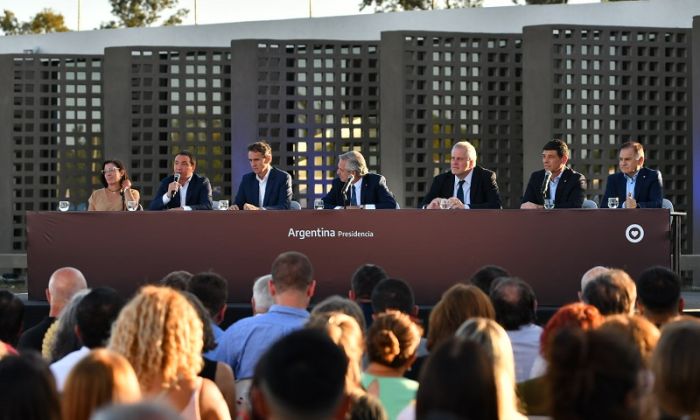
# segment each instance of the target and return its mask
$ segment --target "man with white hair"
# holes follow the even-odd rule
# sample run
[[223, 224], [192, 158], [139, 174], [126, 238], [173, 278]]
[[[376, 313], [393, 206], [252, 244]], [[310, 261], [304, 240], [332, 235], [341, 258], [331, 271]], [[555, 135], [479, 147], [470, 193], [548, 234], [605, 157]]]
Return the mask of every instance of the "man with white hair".
[[[323, 197], [324, 207], [329, 209], [346, 206], [385, 209], [395, 209], [397, 205], [393, 194], [387, 187], [386, 179], [381, 175], [368, 172], [367, 164], [362, 154], [356, 151], [350, 151], [339, 156], [337, 173], [338, 177], [333, 180], [331, 190]], [[342, 192], [347, 188], [346, 197]]]
[[270, 295], [268, 283], [273, 279], [271, 274], [267, 274], [260, 277], [255, 280], [253, 288], [253, 295], [251, 299], [251, 305], [253, 310], [253, 314], [256, 315], [268, 312], [269, 308], [274, 304], [273, 297]]
[[451, 209], [501, 209], [501, 202], [495, 173], [476, 165], [477, 157], [476, 151], [473, 145], [466, 141], [461, 141], [454, 144], [451, 151], [451, 160], [450, 171], [441, 174], [434, 177], [430, 190], [423, 200], [421, 206], [430, 209], [440, 209], [442, 200], [446, 200], [446, 206]]
[[594, 279], [610, 271], [610, 268], [602, 266], [594, 266], [588, 270], [584, 273], [581, 279], [581, 288], [578, 294], [579, 301], [583, 301], [582, 296], [584, 290], [587, 284]]
[[44, 318], [40, 323], [24, 332], [19, 339], [18, 346], [18, 350], [33, 350], [41, 352], [43, 339], [46, 332], [57, 318], [66, 305], [76, 293], [87, 288], [87, 284], [84, 276], [78, 269], [71, 267], [64, 267], [56, 270], [50, 277], [48, 287], [45, 292], [50, 308], [48, 317]]

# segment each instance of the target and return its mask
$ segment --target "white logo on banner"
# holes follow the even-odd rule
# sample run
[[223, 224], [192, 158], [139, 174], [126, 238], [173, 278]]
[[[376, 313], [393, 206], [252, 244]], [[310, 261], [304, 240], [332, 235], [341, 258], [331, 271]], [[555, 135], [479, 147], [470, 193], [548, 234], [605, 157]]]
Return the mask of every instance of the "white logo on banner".
[[644, 234], [644, 230], [640, 225], [636, 224], [631, 224], [633, 225], [628, 226], [625, 232], [626, 239], [631, 243], [638, 243], [643, 240]]

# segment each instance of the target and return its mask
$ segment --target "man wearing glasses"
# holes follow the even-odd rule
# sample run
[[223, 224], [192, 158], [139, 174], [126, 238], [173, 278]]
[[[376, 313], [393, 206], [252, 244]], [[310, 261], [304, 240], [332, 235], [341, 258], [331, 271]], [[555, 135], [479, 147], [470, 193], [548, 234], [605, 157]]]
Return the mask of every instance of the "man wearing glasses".
[[434, 177], [430, 190], [421, 203], [422, 208], [435, 209], [443, 208], [452, 209], [501, 209], [501, 202], [495, 173], [476, 165], [477, 156], [474, 146], [465, 140], [454, 144], [451, 153], [451, 159], [450, 172], [446, 172]]
[[182, 211], [199, 210], [212, 210], [212, 188], [209, 180], [205, 177], [200, 176], [195, 173], [196, 165], [196, 161], [193, 155], [187, 151], [181, 151], [175, 156], [174, 165], [174, 174], [163, 179], [155, 196], [150, 203], [149, 210], [178, 210]]
[[[338, 177], [333, 180], [331, 190], [323, 198], [324, 208], [330, 209], [338, 207], [358, 207], [382, 209], [395, 209], [397, 204], [393, 194], [386, 185], [386, 180], [382, 175], [369, 173], [364, 157], [360, 152], [350, 151], [339, 156], [337, 173]], [[346, 190], [345, 196], [342, 190]]]

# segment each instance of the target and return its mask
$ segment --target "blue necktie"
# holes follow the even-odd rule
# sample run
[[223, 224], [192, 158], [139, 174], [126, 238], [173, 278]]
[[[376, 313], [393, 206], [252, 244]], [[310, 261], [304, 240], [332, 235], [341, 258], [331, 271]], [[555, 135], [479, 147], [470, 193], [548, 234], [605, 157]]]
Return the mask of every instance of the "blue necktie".
[[351, 206], [356, 206], [358, 205], [356, 195], [355, 187], [353, 186], [351, 186]]
[[458, 188], [456, 197], [457, 197], [463, 204], [465, 199], [464, 196], [463, 186], [465, 182], [465, 180], [462, 180], [458, 182]]

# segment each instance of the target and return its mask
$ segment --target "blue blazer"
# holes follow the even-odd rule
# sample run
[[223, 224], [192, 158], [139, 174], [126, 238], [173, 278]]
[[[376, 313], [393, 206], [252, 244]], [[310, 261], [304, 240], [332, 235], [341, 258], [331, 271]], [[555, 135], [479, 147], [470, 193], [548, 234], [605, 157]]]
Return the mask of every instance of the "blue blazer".
[[[585, 197], [585, 193], [587, 186], [585, 177], [581, 174], [569, 168], [565, 168], [562, 174], [557, 187], [555, 198], [555, 208], [581, 208]], [[522, 203], [529, 202], [543, 206], [544, 198], [541, 189], [546, 170], [542, 169], [531, 174], [524, 196], [522, 198]]]
[[[186, 205], [191, 207], [194, 210], [212, 210], [212, 190], [210, 182], [207, 178], [193, 174], [187, 189]], [[149, 205], [149, 210], [163, 210], [180, 207], [181, 203], [180, 199], [181, 195], [179, 191], [167, 205], [163, 204], [162, 197], [167, 191], [168, 185], [174, 181], [174, 175], [171, 175], [162, 180], [158, 190]]]
[[259, 197], [259, 182], [256, 177], [255, 173], [251, 172], [243, 176], [234, 201], [237, 206], [242, 209], [245, 203], [274, 210], [289, 209], [292, 198], [292, 177], [286, 172], [270, 166], [270, 173], [268, 178], [264, 197], [261, 204]]
[[[635, 183], [634, 196], [639, 208], [662, 208], [663, 193], [662, 177], [659, 171], [654, 170], [642, 167], [639, 172]], [[626, 201], [626, 188], [627, 180], [623, 173], [619, 172], [608, 176], [607, 180], [605, 193], [600, 203], [600, 208], [608, 208], [608, 198], [613, 197], [618, 197], [620, 206]]]
[[[386, 184], [386, 180], [383, 176], [376, 174], [368, 173], [362, 177], [361, 198], [360, 196], [361, 204], [374, 204], [377, 209], [396, 209], [396, 201], [393, 194], [388, 188]], [[342, 189], [344, 184], [337, 176], [333, 181], [331, 189], [327, 195], [323, 197], [324, 205], [325, 209], [331, 209], [337, 206], [343, 206]]]
[[[470, 190], [470, 208], [475, 209], [498, 209], [502, 208], [500, 196], [496, 180], [496, 173], [476, 165], [472, 170], [473, 171]], [[432, 200], [438, 197], [445, 198], [453, 197], [455, 176], [450, 172], [446, 172], [434, 177], [430, 190], [421, 203], [421, 207], [427, 206]]]

